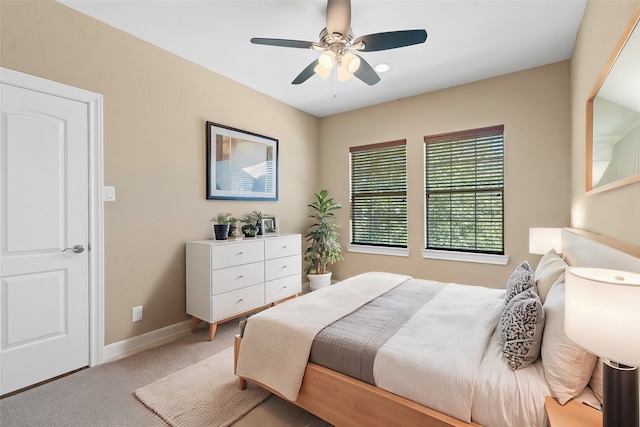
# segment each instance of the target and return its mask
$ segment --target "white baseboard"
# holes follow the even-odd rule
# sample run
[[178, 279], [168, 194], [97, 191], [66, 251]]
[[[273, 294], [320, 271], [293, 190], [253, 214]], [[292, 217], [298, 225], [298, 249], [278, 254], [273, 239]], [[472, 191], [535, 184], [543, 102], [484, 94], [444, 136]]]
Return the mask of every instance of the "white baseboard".
[[104, 346], [102, 355], [104, 363], [114, 361], [126, 357], [144, 350], [150, 348], [165, 344], [172, 341], [189, 334], [191, 329], [191, 320], [186, 321], [171, 325], [131, 338]]

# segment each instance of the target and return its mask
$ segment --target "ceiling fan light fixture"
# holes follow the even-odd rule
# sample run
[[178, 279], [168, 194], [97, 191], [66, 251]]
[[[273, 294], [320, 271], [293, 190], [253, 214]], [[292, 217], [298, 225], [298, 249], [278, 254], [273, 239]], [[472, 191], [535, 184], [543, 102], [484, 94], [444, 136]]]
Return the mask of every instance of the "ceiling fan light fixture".
[[360, 66], [361, 62], [360, 58], [356, 55], [350, 53], [346, 53], [341, 59], [342, 65], [343, 66], [347, 69], [349, 73], [353, 73], [352, 74], [356, 72]]
[[327, 80], [331, 73], [331, 69], [326, 69], [319, 64], [314, 68], [314, 72], [318, 75], [324, 80]]
[[326, 70], [331, 70], [336, 60], [336, 56], [334, 52], [332, 51], [324, 51], [320, 56], [318, 60], [320, 67], [325, 69]]
[[339, 82], [344, 82], [352, 78], [353, 74], [348, 70], [344, 63], [338, 67], [337, 68], [337, 77]]

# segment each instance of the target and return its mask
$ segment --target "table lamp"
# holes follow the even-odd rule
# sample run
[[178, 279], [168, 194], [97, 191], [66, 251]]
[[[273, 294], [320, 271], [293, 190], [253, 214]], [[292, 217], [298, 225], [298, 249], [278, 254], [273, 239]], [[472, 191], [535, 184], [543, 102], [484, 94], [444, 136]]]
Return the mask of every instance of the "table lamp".
[[550, 249], [554, 249], [557, 253], [561, 253], [561, 228], [543, 228], [535, 227], [533, 228], [529, 228], [529, 253], [534, 254], [538, 254], [545, 255]]
[[588, 351], [604, 358], [603, 427], [639, 427], [639, 415], [638, 366], [640, 366], [640, 274], [615, 270], [593, 268], [571, 267], [566, 270], [565, 285], [565, 332], [570, 339]]

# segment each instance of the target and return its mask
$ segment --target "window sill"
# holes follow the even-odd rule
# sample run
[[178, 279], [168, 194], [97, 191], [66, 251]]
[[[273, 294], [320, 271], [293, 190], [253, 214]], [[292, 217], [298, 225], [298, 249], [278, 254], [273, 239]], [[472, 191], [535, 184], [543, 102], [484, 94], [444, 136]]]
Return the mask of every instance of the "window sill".
[[455, 261], [502, 265], [506, 265], [509, 260], [509, 256], [505, 255], [498, 255], [474, 253], [461, 252], [437, 250], [422, 249], [422, 255], [424, 259], [435, 259]]
[[351, 244], [347, 246], [348, 252], [363, 253], [367, 254], [386, 255], [404, 257], [409, 257], [409, 248], [384, 247], [378, 246], [356, 245], [351, 245]]

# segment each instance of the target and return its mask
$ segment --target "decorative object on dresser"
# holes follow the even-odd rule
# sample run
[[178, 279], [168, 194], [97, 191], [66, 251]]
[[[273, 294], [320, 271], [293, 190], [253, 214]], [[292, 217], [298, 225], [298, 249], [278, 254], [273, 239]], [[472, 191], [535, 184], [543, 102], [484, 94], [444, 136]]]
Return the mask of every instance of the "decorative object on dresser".
[[568, 268], [566, 275], [566, 286], [565, 329], [569, 338], [590, 352], [607, 359], [604, 364], [603, 423], [604, 427], [638, 427], [640, 423], [637, 366], [640, 366], [640, 312], [637, 305], [640, 300], [640, 274], [599, 268]]
[[210, 340], [213, 340], [217, 324], [252, 312], [297, 295], [301, 290], [301, 236], [297, 234], [284, 234], [282, 235], [248, 240], [226, 241], [207, 240], [186, 242], [186, 313], [192, 316], [192, 333], [200, 320], [210, 324]]
[[261, 230], [263, 235], [278, 235], [278, 225], [275, 217], [271, 216], [264, 216], [261, 221]]
[[307, 205], [311, 208], [313, 213], [308, 216], [315, 221], [305, 236], [308, 246], [304, 252], [305, 270], [310, 282], [310, 287], [312, 291], [330, 285], [331, 281], [331, 272], [327, 271], [327, 267], [336, 262], [342, 258], [340, 245], [338, 241], [339, 235], [335, 221], [334, 211], [341, 208], [341, 205], [328, 196], [327, 190], [322, 190], [314, 195], [316, 199], [313, 203]]
[[278, 201], [278, 193], [279, 170], [278, 161], [278, 140], [276, 139], [207, 121], [206, 126], [207, 144], [206, 195], [207, 199], [248, 200]]
[[231, 226], [233, 225], [235, 231], [235, 224], [237, 220], [229, 213], [219, 213], [214, 215], [212, 219], [213, 223], [213, 227], [214, 237], [217, 240], [225, 240], [231, 236]]
[[242, 233], [246, 237], [254, 237], [258, 234], [262, 234], [260, 225], [263, 215], [260, 211], [253, 211], [246, 214], [239, 220], [244, 224], [241, 228]]

